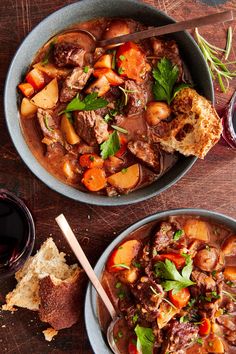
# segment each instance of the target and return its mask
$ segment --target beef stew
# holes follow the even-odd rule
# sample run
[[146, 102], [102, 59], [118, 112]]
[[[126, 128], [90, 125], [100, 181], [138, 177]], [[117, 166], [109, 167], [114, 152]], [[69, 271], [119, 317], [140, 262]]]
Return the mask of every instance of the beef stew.
[[[35, 156], [48, 171], [65, 183], [81, 190], [111, 196], [126, 194], [151, 183], [159, 178], [177, 162], [180, 152], [187, 156], [194, 155], [203, 158], [208, 151], [219, 139], [221, 131], [221, 122], [209, 102], [190, 87], [190, 76], [183, 64], [176, 41], [164, 38], [154, 38], [141, 41], [137, 43], [130, 42], [107, 48], [96, 48], [90, 36], [79, 32], [73, 32], [57, 35], [40, 49], [26, 75], [23, 83], [19, 84], [19, 90], [23, 96], [20, 107], [22, 130], [27, 143]], [[101, 18], [76, 25], [74, 28], [88, 30], [99, 39], [125, 34], [144, 29], [144, 25], [130, 19], [111, 19]], [[199, 111], [199, 107], [204, 107], [204, 112]], [[202, 119], [208, 119], [207, 126]]]
[[[113, 330], [116, 344], [121, 354], [142, 353], [178, 354], [209, 353], [227, 353], [231, 354], [236, 352], [236, 263], [235, 259], [236, 249], [236, 236], [234, 232], [222, 225], [201, 217], [183, 215], [170, 217], [157, 223], [152, 222], [136, 230], [122, 241], [112, 252], [108, 258], [102, 277], [102, 284], [116, 308], [117, 313], [122, 315], [122, 319]], [[110, 318], [102, 302], [98, 298], [98, 313], [101, 327], [105, 334]]]

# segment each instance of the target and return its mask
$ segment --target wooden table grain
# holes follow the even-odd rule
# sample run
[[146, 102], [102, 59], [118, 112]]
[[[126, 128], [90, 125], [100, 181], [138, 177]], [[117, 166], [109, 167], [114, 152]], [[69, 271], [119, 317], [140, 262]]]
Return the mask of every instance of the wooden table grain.
[[[100, 207], [85, 205], [68, 199], [49, 189], [31, 173], [21, 160], [10, 139], [4, 120], [3, 103], [0, 107], [0, 187], [9, 189], [25, 200], [32, 212], [35, 220], [37, 237], [35, 246], [36, 250], [47, 237], [52, 236], [60, 249], [70, 253], [68, 248], [54, 220], [56, 216], [63, 212], [68, 219], [90, 261], [94, 265], [105, 248], [114, 238], [121, 231], [131, 224], [144, 217], [161, 210], [185, 207], [203, 208], [220, 212], [236, 218], [235, 188], [236, 174], [236, 153], [221, 141], [207, 156], [203, 162], [199, 160], [187, 174], [177, 184], [166, 191], [159, 196], [138, 204], [124, 207]], [[69, 329], [60, 331], [57, 337], [50, 343], [45, 341], [42, 332], [48, 326], [39, 321], [37, 314], [30, 311], [20, 309], [14, 314], [0, 311], [0, 353], [18, 354], [81, 353], [92, 353], [85, 329], [83, 317], [83, 304], [81, 304], [81, 318], [78, 324]], [[74, 2], [73, 0], [1, 0], [0, 9], [0, 94], [2, 99], [7, 70], [15, 51], [27, 33], [47, 15], [67, 4]], [[236, 10], [235, 0], [226, 1], [222, 0], [145, 0], [150, 4], [172, 16], [177, 20], [182, 20], [216, 12], [221, 10], [232, 9]], [[200, 29], [203, 35], [218, 46], [225, 46], [226, 30], [229, 24], [222, 25], [210, 26]], [[215, 88], [216, 96], [216, 108], [221, 109], [225, 106], [236, 87], [236, 80], [232, 80], [229, 92], [225, 94], [220, 93], [217, 84]], [[0, 304], [4, 304], [4, 296], [15, 286], [15, 280], [12, 278], [0, 283]], [[230, 60], [236, 60], [236, 21], [231, 23], [234, 31], [234, 45], [231, 53]], [[74, 257], [69, 254], [69, 260], [74, 261]]]

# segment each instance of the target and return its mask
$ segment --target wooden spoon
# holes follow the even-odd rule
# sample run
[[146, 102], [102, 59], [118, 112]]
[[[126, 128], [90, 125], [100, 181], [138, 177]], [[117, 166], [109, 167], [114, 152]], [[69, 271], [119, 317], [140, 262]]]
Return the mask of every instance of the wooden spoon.
[[70, 246], [76, 257], [85, 271], [90, 280], [97, 292], [101, 298], [109, 313], [112, 319], [107, 331], [107, 339], [110, 346], [114, 353], [120, 353], [115, 343], [113, 333], [113, 329], [115, 325], [121, 319], [117, 315], [113, 305], [110, 300], [97, 277], [88, 260], [80, 245], [73, 232], [64, 215], [62, 214], [55, 218], [55, 219], [61, 230], [65, 238]]
[[208, 25], [230, 21], [234, 19], [234, 14], [232, 10], [221, 12], [197, 18], [179, 22], [157, 27], [152, 27], [146, 30], [116, 37], [104, 40], [97, 40], [95, 36], [90, 32], [86, 30], [80, 29], [72, 29], [64, 30], [58, 34], [74, 33], [79, 32], [87, 34], [95, 43], [95, 47], [103, 47], [114, 44], [117, 44], [130, 41], [136, 41], [147, 38], [178, 32], [184, 31], [185, 30]]

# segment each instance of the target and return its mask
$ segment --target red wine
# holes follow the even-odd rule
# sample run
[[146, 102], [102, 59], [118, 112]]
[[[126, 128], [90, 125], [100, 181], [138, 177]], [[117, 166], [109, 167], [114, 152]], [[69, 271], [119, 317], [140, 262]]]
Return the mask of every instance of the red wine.
[[9, 192], [4, 190], [0, 190], [0, 275], [11, 274], [20, 268], [28, 257], [32, 250], [34, 242], [34, 228], [32, 216], [27, 208], [22, 201]]

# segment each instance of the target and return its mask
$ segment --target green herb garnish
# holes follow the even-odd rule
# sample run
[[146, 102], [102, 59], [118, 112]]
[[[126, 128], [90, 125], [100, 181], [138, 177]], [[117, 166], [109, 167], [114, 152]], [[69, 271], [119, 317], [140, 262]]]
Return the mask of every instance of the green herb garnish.
[[135, 314], [132, 318], [132, 322], [135, 324], [138, 320], [139, 317], [138, 314]]
[[123, 332], [121, 331], [119, 331], [117, 335], [118, 335], [118, 338], [122, 338], [123, 336]]
[[89, 69], [89, 66], [85, 66], [83, 70], [84, 73], [88, 73]]
[[165, 291], [168, 291], [173, 290], [173, 294], [175, 294], [183, 288], [185, 288], [194, 284], [196, 284], [190, 280], [190, 276], [193, 268], [191, 259], [186, 259], [186, 265], [182, 270], [182, 274], [179, 273], [174, 263], [167, 259], [166, 258], [165, 262], [159, 262], [154, 265], [155, 269], [156, 275], [163, 279], [162, 286], [163, 286]]
[[54, 129], [50, 127], [48, 122], [49, 118], [47, 115], [44, 117], [44, 122], [47, 129], [48, 130], [51, 132], [55, 130]]
[[132, 263], [136, 268], [140, 269], [141, 268], [141, 264], [137, 262], [133, 261], [133, 263]]
[[215, 271], [217, 270], [213, 270], [211, 273], [213, 277], [215, 277], [217, 272]]
[[42, 65], [45, 65], [49, 63], [49, 60], [51, 56], [54, 49], [55, 44], [57, 40], [58, 39], [54, 39], [54, 40], [50, 42], [49, 47], [47, 51], [44, 56], [43, 60], [41, 62]]
[[174, 239], [172, 240], [177, 241], [180, 239], [184, 232], [183, 230], [178, 230], [174, 233], [173, 238]]
[[197, 344], [203, 345], [203, 339], [201, 338], [197, 338], [196, 341]]
[[189, 87], [189, 85], [183, 83], [175, 87], [179, 72], [177, 65], [172, 65], [171, 61], [164, 57], [157, 63], [157, 67], [153, 69], [153, 76], [155, 80], [155, 83], [153, 87], [153, 91], [155, 99], [159, 101], [166, 101], [169, 105], [176, 94], [179, 90], [185, 87]]
[[121, 61], [125, 60], [125, 56], [124, 55], [120, 55], [119, 58]]
[[127, 168], [123, 168], [121, 171], [122, 174], [128, 173], [127, 172], [128, 169]]
[[232, 287], [234, 286], [234, 283], [232, 281], [228, 280], [224, 282], [229, 286]]
[[236, 62], [225, 62], [219, 58], [224, 52], [226, 61], [228, 57], [232, 46], [232, 29], [229, 28], [227, 37], [226, 48], [225, 50], [221, 48], [215, 46], [210, 43], [203, 37], [199, 33], [197, 27], [195, 30], [195, 35], [198, 45], [201, 50], [206, 61], [208, 65], [210, 73], [214, 81], [217, 77], [222, 92], [226, 92], [229, 86], [229, 80], [233, 79], [236, 75], [236, 70], [231, 71], [228, 67], [229, 64], [235, 64]]
[[94, 162], [95, 159], [93, 155], [92, 157], [90, 154], [89, 159], [91, 162]]
[[101, 156], [104, 160], [111, 156], [115, 155], [116, 153], [120, 148], [120, 144], [119, 137], [117, 131], [115, 131], [111, 134], [110, 134], [108, 139], [100, 145], [101, 155]]
[[118, 73], [121, 75], [124, 71], [125, 70], [121, 67], [119, 68], [118, 69]]
[[135, 93], [138, 91], [134, 90], [127, 90], [120, 86], [119, 87], [119, 88], [122, 92], [124, 96], [124, 99], [123, 106], [126, 106], [128, 102], [128, 94], [131, 93]]
[[80, 99], [79, 94], [67, 105], [66, 109], [60, 112], [59, 115], [69, 112], [84, 110], [85, 111], [95, 110], [107, 106], [108, 103], [109, 102], [102, 98], [98, 98], [98, 93], [95, 93], [95, 92], [88, 95], [82, 100]]
[[122, 285], [122, 283], [121, 282], [117, 282], [115, 286], [116, 289], [119, 289]]
[[119, 263], [121, 264], [116, 264], [111, 267], [119, 267], [127, 269], [130, 269], [130, 267], [123, 263]]
[[123, 300], [125, 297], [126, 296], [124, 291], [122, 291], [118, 293], [118, 296], [120, 300]]
[[112, 128], [124, 134], [128, 134], [128, 131], [125, 129], [121, 127], [115, 125], [111, 125]]
[[137, 350], [143, 354], [151, 354], [153, 353], [153, 349], [155, 338], [155, 337], [151, 328], [147, 328], [137, 325], [135, 328], [135, 332], [137, 336]]
[[179, 320], [180, 323], [184, 323], [189, 322], [189, 320], [188, 316], [181, 316]]

